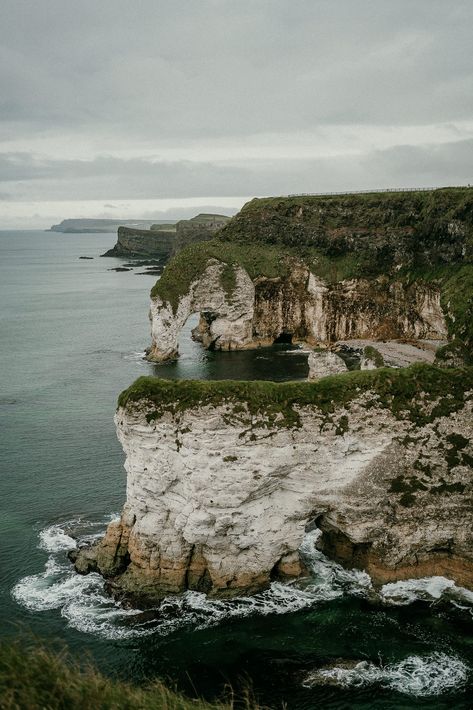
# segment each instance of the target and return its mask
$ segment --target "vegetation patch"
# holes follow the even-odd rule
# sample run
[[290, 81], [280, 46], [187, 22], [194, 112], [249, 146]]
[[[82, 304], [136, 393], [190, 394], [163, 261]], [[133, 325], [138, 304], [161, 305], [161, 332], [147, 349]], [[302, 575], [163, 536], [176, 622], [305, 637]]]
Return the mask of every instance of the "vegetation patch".
[[223, 289], [228, 300], [231, 301], [236, 287], [236, 270], [234, 265], [232, 264], [225, 263], [220, 274], [220, 283]]
[[387, 408], [399, 419], [406, 418], [420, 426], [439, 417], [449, 415], [463, 406], [466, 392], [473, 389], [473, 368], [445, 369], [422, 363], [403, 369], [384, 368], [368, 371], [351, 371], [312, 382], [305, 381], [276, 383], [267, 381], [230, 381], [165, 380], [152, 377], [140, 377], [130, 387], [120, 394], [118, 402], [119, 407], [128, 407], [139, 402], [146, 403], [148, 422], [158, 419], [168, 412], [176, 416], [187, 410], [207, 406], [227, 406], [229, 420], [252, 426], [300, 427], [300, 407], [314, 406], [324, 414], [333, 413], [338, 406], [347, 405], [365, 392], [373, 393], [373, 399], [366, 406], [379, 406]]
[[368, 359], [374, 362], [376, 367], [380, 368], [384, 366], [384, 359], [381, 353], [375, 347], [371, 346], [366, 346], [364, 349], [364, 356]]
[[[139, 687], [103, 676], [90, 664], [79, 663], [64, 652], [59, 654], [40, 648], [23, 649], [18, 643], [3, 643], [0, 647], [0, 707], [4, 710], [83, 710], [87, 708], [105, 710], [230, 710], [234, 702], [210, 704], [202, 700], [190, 699], [170, 689], [162, 681], [155, 681], [144, 687]], [[241, 706], [249, 709], [256, 706], [246, 699]]]
[[225, 264], [221, 277], [221, 282], [225, 291], [232, 293], [236, 284], [235, 265], [239, 265], [246, 270], [252, 280], [262, 276], [269, 278], [283, 278], [288, 275], [289, 271], [285, 253], [279, 249], [258, 245], [234, 245], [214, 240], [201, 242], [189, 246], [177, 254], [166, 267], [161, 278], [157, 282], [150, 293], [152, 298], [160, 297], [164, 301], [170, 303], [175, 314], [181, 297], [189, 292], [191, 284], [203, 274], [211, 259], [215, 259]]

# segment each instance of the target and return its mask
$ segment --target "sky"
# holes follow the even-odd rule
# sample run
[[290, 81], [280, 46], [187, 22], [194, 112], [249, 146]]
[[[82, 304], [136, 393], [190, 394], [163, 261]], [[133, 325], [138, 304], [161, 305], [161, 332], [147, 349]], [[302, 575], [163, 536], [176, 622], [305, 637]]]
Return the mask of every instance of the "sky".
[[252, 196], [403, 187], [473, 184], [473, 1], [465, 0], [169, 0], [2, 0], [0, 14], [0, 229], [46, 227], [60, 219], [75, 217], [144, 218], [188, 217], [202, 210], [234, 214]]

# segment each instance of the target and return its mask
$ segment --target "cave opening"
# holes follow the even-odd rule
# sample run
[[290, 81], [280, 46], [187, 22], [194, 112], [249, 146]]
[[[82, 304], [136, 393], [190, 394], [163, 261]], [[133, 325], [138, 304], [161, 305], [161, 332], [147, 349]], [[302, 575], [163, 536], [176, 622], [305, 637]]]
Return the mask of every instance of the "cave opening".
[[273, 344], [292, 344], [293, 342], [293, 333], [286, 332], [282, 332], [274, 339]]

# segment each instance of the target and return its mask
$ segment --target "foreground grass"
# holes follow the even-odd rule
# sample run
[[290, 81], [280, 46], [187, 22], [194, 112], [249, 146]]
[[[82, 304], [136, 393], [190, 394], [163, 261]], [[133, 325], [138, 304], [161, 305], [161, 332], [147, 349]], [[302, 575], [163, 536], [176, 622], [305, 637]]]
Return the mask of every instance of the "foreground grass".
[[[18, 643], [1, 643], [0, 648], [0, 710], [71, 710], [80, 709], [107, 710], [132, 709], [152, 710], [231, 710], [232, 702], [212, 704], [199, 700], [191, 700], [171, 690], [160, 681], [156, 681], [146, 687], [138, 688], [126, 683], [106, 678], [90, 665], [80, 665], [65, 653], [57, 654], [41, 648], [23, 649]], [[251, 702], [238, 703], [248, 710], [255, 707]]]

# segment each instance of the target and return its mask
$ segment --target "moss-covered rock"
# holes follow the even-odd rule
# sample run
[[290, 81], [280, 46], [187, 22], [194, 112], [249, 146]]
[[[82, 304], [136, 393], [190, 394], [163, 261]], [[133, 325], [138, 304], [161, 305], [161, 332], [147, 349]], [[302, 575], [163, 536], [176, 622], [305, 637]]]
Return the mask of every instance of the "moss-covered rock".
[[316, 382], [230, 381], [163, 380], [153, 377], [140, 377], [128, 388], [119, 395], [118, 407], [129, 407], [142, 401], [146, 404], [148, 420], [158, 419], [167, 412], [178, 413], [197, 406], [218, 406], [224, 404], [229, 405], [232, 417], [247, 419], [247, 412], [267, 418], [258, 420], [269, 425], [292, 427], [299, 426], [299, 409], [305, 406], [314, 406], [329, 415], [338, 405], [345, 405], [366, 391], [373, 395], [372, 404], [388, 408], [395, 416], [423, 424], [454, 412], [463, 405], [466, 391], [473, 390], [473, 368], [445, 369], [425, 364], [416, 364], [409, 368], [395, 369], [383, 368], [375, 370], [353, 371], [325, 378]]

